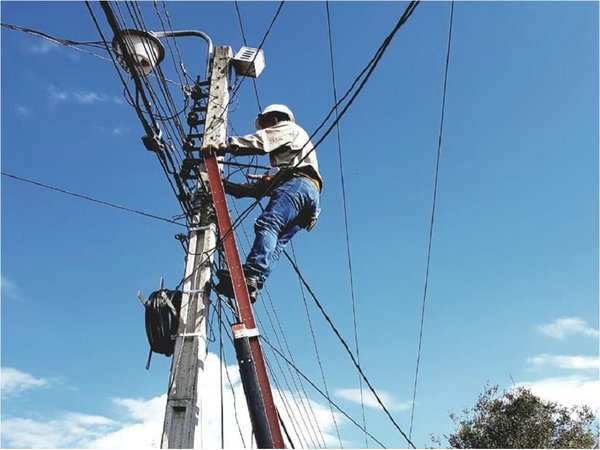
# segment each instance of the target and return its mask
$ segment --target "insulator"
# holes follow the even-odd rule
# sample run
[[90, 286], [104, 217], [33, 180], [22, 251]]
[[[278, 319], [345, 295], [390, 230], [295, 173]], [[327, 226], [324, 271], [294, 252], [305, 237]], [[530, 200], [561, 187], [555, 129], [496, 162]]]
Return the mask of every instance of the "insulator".
[[190, 112], [187, 116], [187, 122], [190, 127], [196, 127], [199, 123], [199, 117], [197, 113], [195, 112]]

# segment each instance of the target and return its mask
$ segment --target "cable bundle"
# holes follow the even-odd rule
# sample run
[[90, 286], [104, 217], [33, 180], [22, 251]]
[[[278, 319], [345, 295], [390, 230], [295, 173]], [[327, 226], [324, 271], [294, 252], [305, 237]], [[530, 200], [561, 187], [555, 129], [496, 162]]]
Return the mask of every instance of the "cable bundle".
[[175, 341], [172, 336], [177, 334], [179, 322], [179, 314], [182, 297], [182, 291], [162, 289], [151, 294], [149, 298], [145, 303], [145, 316], [146, 332], [151, 351], [169, 356], [173, 355]]

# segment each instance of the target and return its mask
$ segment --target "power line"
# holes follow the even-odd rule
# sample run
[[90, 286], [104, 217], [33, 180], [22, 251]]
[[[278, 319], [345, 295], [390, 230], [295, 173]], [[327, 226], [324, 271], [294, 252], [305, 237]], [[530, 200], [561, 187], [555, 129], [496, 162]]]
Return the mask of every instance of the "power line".
[[[172, 189], [184, 212], [189, 214], [191, 207], [186, 199], [186, 190], [177, 172], [167, 146], [161, 136], [161, 131], [153, 115], [149, 113], [151, 125], [147, 120], [143, 112], [136, 101], [134, 108], [146, 133], [147, 139], [154, 139], [160, 148], [155, 152], [163, 170]], [[136, 100], [141, 97], [146, 111], [151, 112], [151, 107], [142, 85], [139, 75], [137, 73], [135, 65], [128, 50], [128, 46], [123, 45], [123, 36], [121, 36], [120, 29], [117, 19], [108, 2], [104, 1], [100, 4], [115, 35], [123, 51], [123, 57], [125, 61], [135, 85], [136, 95]], [[113, 64], [130, 100], [130, 104], [134, 103], [133, 97], [117, 63], [114, 56], [95, 15], [91, 6], [90, 2], [86, 0], [85, 3], [104, 44], [111, 58]]]
[[94, 198], [88, 196], [52, 186], [43, 183], [18, 176], [2, 171], [0, 175], [4, 176], [51, 190], [82, 199], [129, 212], [170, 223], [181, 226], [185, 226], [185, 225], [170, 219], [165, 218], [141, 211], [126, 207], [102, 200]]
[[382, 448], [386, 448], [383, 443], [382, 443], [365, 429], [348, 414], [343, 410], [325, 393], [314, 383], [291, 361], [276, 348], [272, 344], [265, 336], [259, 337], [281, 358], [291, 367], [303, 378], [324, 398], [349, 420], [357, 427], [363, 431], [368, 433], [369, 437], [379, 444]]
[[0, 26], [16, 31], [20, 31], [29, 34], [48, 40], [61, 45], [74, 46], [89, 46], [95, 48], [103, 49], [102, 41], [78, 41], [67, 39], [58, 38], [50, 35], [44, 32], [39, 31], [18, 25], [10, 24], [2, 22]]
[[[321, 359], [316, 337], [310, 314], [303, 285], [300, 279], [299, 280], [300, 288], [307, 319], [317, 362], [320, 370], [321, 378], [322, 379], [325, 392], [329, 399], [329, 389], [327, 384], [323, 366]], [[335, 415], [333, 411], [331, 403], [329, 403], [329, 407], [336, 432], [341, 449], [343, 445], [339, 429]], [[290, 244], [292, 251], [292, 255], [297, 266], [297, 259], [292, 241]], [[363, 422], [363, 428], [366, 428]]]
[[93, 48], [104, 49], [101, 42], [95, 42], [91, 41], [83, 42], [55, 37], [47, 33], [24, 27], [17, 25], [5, 23], [0, 23], [1, 26], [14, 31], [19, 31], [46, 40], [55, 44], [65, 46], [86, 54], [88, 54], [106, 61], [110, 61], [110, 58], [98, 54], [81, 48], [81, 46], [88, 46]]
[[[411, 1], [395, 26], [385, 39], [371, 60], [359, 74], [343, 96], [333, 107], [317, 128], [311, 135], [309, 141], [323, 128], [331, 116], [336, 112], [336, 108], [346, 99], [355, 88], [356, 90], [352, 96], [337, 117], [319, 140], [313, 145], [313, 149], [306, 154], [295, 166], [289, 169], [295, 169], [316, 149], [331, 132], [336, 125], [346, 113], [366, 84], [397, 32], [406, 22], [416, 8], [420, 1]], [[274, 178], [269, 189], [267, 189], [263, 196], [255, 201], [244, 211], [243, 216], [233, 222], [233, 229], [235, 229], [244, 218], [260, 203], [260, 199], [269, 194], [285, 172], [281, 170]], [[364, 79], [359, 83], [364, 74]]]
[[416, 448], [410, 439], [397, 423], [366, 376], [360, 365], [354, 356], [347, 343], [333, 323], [331, 319], [324, 309], [321, 303], [318, 299], [315, 294], [302, 275], [299, 269], [285, 249], [284, 253], [295, 272], [296, 272], [320, 311], [349, 356], [373, 395], [389, 419], [395, 427], [412, 447]]
[[[350, 245], [348, 216], [346, 194], [342, 151], [341, 136], [339, 122], [337, 87], [335, 72], [334, 54], [331, 24], [331, 17], [329, 1], [325, 1], [326, 10], [329, 48], [333, 95], [335, 105], [336, 131], [341, 187], [344, 219], [346, 248], [349, 276], [351, 295], [351, 304], [353, 327], [356, 355], [358, 363], [360, 364], [360, 355], [357, 325], [356, 305], [354, 283]], [[358, 374], [361, 408], [363, 427], [367, 429], [366, 423], [362, 377]], [[368, 442], [367, 435], [365, 432], [365, 445], [368, 449]]]
[[[235, 0], [234, 3], [241, 32], [244, 45], [247, 47], [248, 45], [245, 32], [241, 15], [241, 12], [239, 8], [239, 4], [238, 0]], [[257, 87], [256, 79], [252, 78], [253, 85], [257, 103], [259, 112], [262, 110], [260, 99]], [[277, 16], [279, 13], [277, 11]]]
[[454, 0], [452, 0], [449, 23], [449, 27], [444, 77], [440, 124], [439, 130], [433, 194], [433, 197], [429, 230], [428, 246], [426, 262], [425, 280], [424, 285], [422, 303], [420, 326], [416, 364], [414, 386], [411, 413], [409, 437], [412, 436], [413, 423], [415, 406], [419, 371], [421, 356], [425, 311], [428, 285], [430, 266], [432, 243], [436, 204], [439, 172], [442, 143], [446, 98], [448, 74], [450, 56], [454, 8]]

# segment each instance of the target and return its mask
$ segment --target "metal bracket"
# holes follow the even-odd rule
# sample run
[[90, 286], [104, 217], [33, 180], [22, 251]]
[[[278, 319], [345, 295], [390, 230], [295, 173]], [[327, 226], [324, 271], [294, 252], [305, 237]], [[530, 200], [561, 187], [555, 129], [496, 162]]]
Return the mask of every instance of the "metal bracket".
[[259, 332], [257, 328], [246, 328], [245, 324], [239, 323], [232, 325], [232, 329], [235, 339], [247, 338], [260, 336]]
[[216, 225], [213, 223], [206, 225], [201, 225], [190, 227], [189, 230], [191, 232], [195, 232], [212, 230], [212, 231], [216, 232]]
[[172, 340], [173, 339], [175, 339], [178, 337], [184, 337], [182, 338], [191, 337], [204, 337], [204, 334], [202, 333], [181, 333], [183, 334], [179, 334], [171, 335]]
[[162, 141], [160, 134], [152, 136], [147, 136], [147, 135], [142, 137], [142, 141], [147, 150], [155, 152], [162, 152], [164, 149], [164, 144]]

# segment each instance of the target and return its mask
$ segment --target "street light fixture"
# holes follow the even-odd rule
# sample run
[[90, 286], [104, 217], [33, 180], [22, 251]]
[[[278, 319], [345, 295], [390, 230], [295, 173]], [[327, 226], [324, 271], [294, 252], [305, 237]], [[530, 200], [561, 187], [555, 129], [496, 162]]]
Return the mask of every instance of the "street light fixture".
[[154, 67], [163, 60], [165, 52], [164, 47], [159, 39], [166, 37], [182, 37], [193, 36], [200, 37], [206, 41], [208, 45], [207, 64], [207, 77], [210, 71], [210, 63], [213, 52], [213, 43], [209, 36], [200, 31], [194, 30], [169, 31], [157, 32], [129, 29], [120, 31], [113, 39], [112, 44], [114, 50], [119, 57], [119, 61], [124, 69], [129, 72], [120, 42], [124, 42], [128, 53], [132, 57], [137, 70], [144, 75], [150, 74]]
[[[207, 79], [210, 74], [210, 64], [214, 49], [212, 41], [209, 36], [200, 31], [194, 30], [170, 31], [157, 32], [128, 29], [122, 31], [113, 38], [112, 45], [119, 58], [120, 63], [125, 70], [129, 71], [120, 42], [124, 42], [129, 54], [132, 58], [137, 70], [144, 75], [150, 74], [154, 67], [164, 59], [165, 52], [164, 47], [159, 39], [166, 37], [186, 37], [193, 36], [200, 37], [208, 43], [207, 66]], [[238, 75], [257, 78], [265, 67], [264, 50], [247, 47], [242, 47], [231, 61]]]

